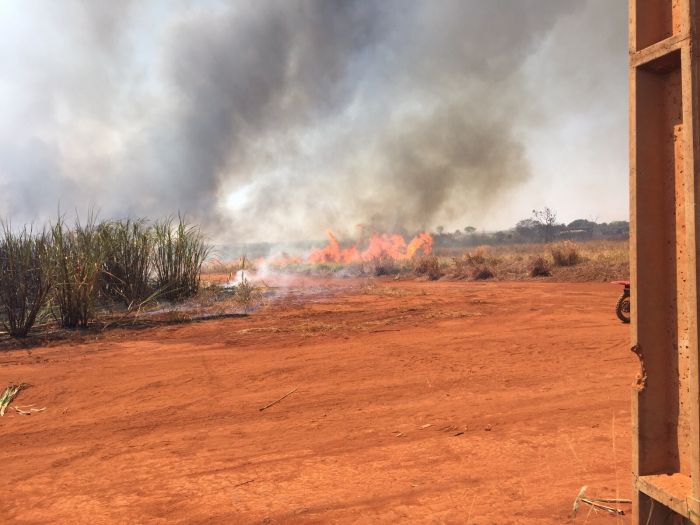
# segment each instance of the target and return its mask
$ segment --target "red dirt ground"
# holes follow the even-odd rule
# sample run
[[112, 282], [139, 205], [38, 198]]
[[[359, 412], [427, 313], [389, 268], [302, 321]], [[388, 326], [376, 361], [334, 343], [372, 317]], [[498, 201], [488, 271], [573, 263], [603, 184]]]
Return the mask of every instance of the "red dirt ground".
[[[593, 513], [583, 506], [575, 520], [570, 517], [573, 500], [583, 484], [594, 497], [631, 497], [630, 398], [638, 363], [629, 349], [627, 327], [616, 321], [613, 308], [619, 289], [608, 284], [407, 282], [346, 280], [334, 282], [307, 281], [304, 287], [249, 317], [132, 331], [116, 330], [76, 342], [0, 353], [0, 385], [22, 381], [35, 385], [21, 393], [15, 403], [48, 409], [26, 418], [11, 410], [0, 421], [3, 491], [0, 508], [3, 523], [444, 523], [495, 524], [630, 523], [629, 515], [619, 518]], [[263, 412], [258, 409], [298, 387], [297, 391]]]

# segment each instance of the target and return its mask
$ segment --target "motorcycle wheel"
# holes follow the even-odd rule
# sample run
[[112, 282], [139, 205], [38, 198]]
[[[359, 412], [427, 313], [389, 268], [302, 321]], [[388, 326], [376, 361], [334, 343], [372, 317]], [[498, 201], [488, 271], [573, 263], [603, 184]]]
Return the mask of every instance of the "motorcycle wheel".
[[630, 323], [630, 298], [628, 294], [623, 294], [617, 301], [615, 310], [618, 318], [624, 323]]

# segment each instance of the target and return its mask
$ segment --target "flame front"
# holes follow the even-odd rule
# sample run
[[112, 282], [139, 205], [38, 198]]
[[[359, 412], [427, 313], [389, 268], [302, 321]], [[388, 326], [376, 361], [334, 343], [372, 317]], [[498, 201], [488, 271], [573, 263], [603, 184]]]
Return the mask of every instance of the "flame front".
[[307, 257], [307, 262], [314, 264], [323, 263], [348, 263], [368, 261], [374, 259], [387, 257], [397, 260], [405, 260], [414, 257], [420, 249], [424, 255], [431, 254], [433, 239], [428, 233], [422, 233], [416, 236], [407, 244], [404, 238], [397, 234], [372, 234], [366, 249], [362, 251], [355, 245], [343, 249], [332, 231], [328, 230], [329, 243], [324, 247], [313, 252]]

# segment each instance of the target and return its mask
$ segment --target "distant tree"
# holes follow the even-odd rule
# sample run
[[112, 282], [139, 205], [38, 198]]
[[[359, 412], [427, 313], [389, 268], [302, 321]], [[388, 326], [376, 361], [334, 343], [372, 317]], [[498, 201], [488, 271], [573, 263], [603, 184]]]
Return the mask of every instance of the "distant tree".
[[472, 226], [466, 226], [464, 229], [465, 234], [472, 234], [476, 232], [476, 228]]
[[436, 229], [438, 235], [443, 235], [444, 230], [445, 230], [444, 226], [438, 226]]
[[529, 218], [519, 220], [516, 225], [516, 230], [522, 231], [523, 230], [533, 230], [537, 228], [538, 223], [536, 220]]
[[532, 219], [528, 218], [518, 221], [514, 228], [515, 238], [518, 240], [515, 242], [537, 242], [539, 235], [539, 225]]
[[603, 237], [614, 238], [629, 238], [629, 222], [625, 221], [614, 221], [609, 223], [603, 223], [598, 225], [599, 227], [600, 233]]
[[503, 231], [498, 231], [493, 234], [494, 241], [498, 244], [502, 244], [506, 242], [507, 238], [507, 233]]
[[555, 211], [548, 207], [546, 207], [541, 210], [532, 210], [533, 219], [538, 225], [543, 234], [544, 242], [548, 243], [552, 241], [556, 232], [557, 226], [557, 215]]
[[597, 223], [584, 219], [577, 219], [568, 224], [567, 227], [568, 229], [577, 230], [588, 230], [592, 231], [596, 227]]

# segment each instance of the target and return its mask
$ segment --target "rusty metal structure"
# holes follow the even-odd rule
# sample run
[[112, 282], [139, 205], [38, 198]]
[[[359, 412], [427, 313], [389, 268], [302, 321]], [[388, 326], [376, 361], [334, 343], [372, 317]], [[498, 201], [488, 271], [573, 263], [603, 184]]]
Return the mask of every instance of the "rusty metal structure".
[[633, 398], [633, 427], [634, 523], [639, 525], [700, 524], [700, 356], [698, 352], [698, 258], [700, 218], [695, 196], [700, 189], [700, 76], [699, 59], [700, 0], [629, 0], [630, 92], [630, 144], [632, 331], [633, 350], [640, 356], [640, 370]]

